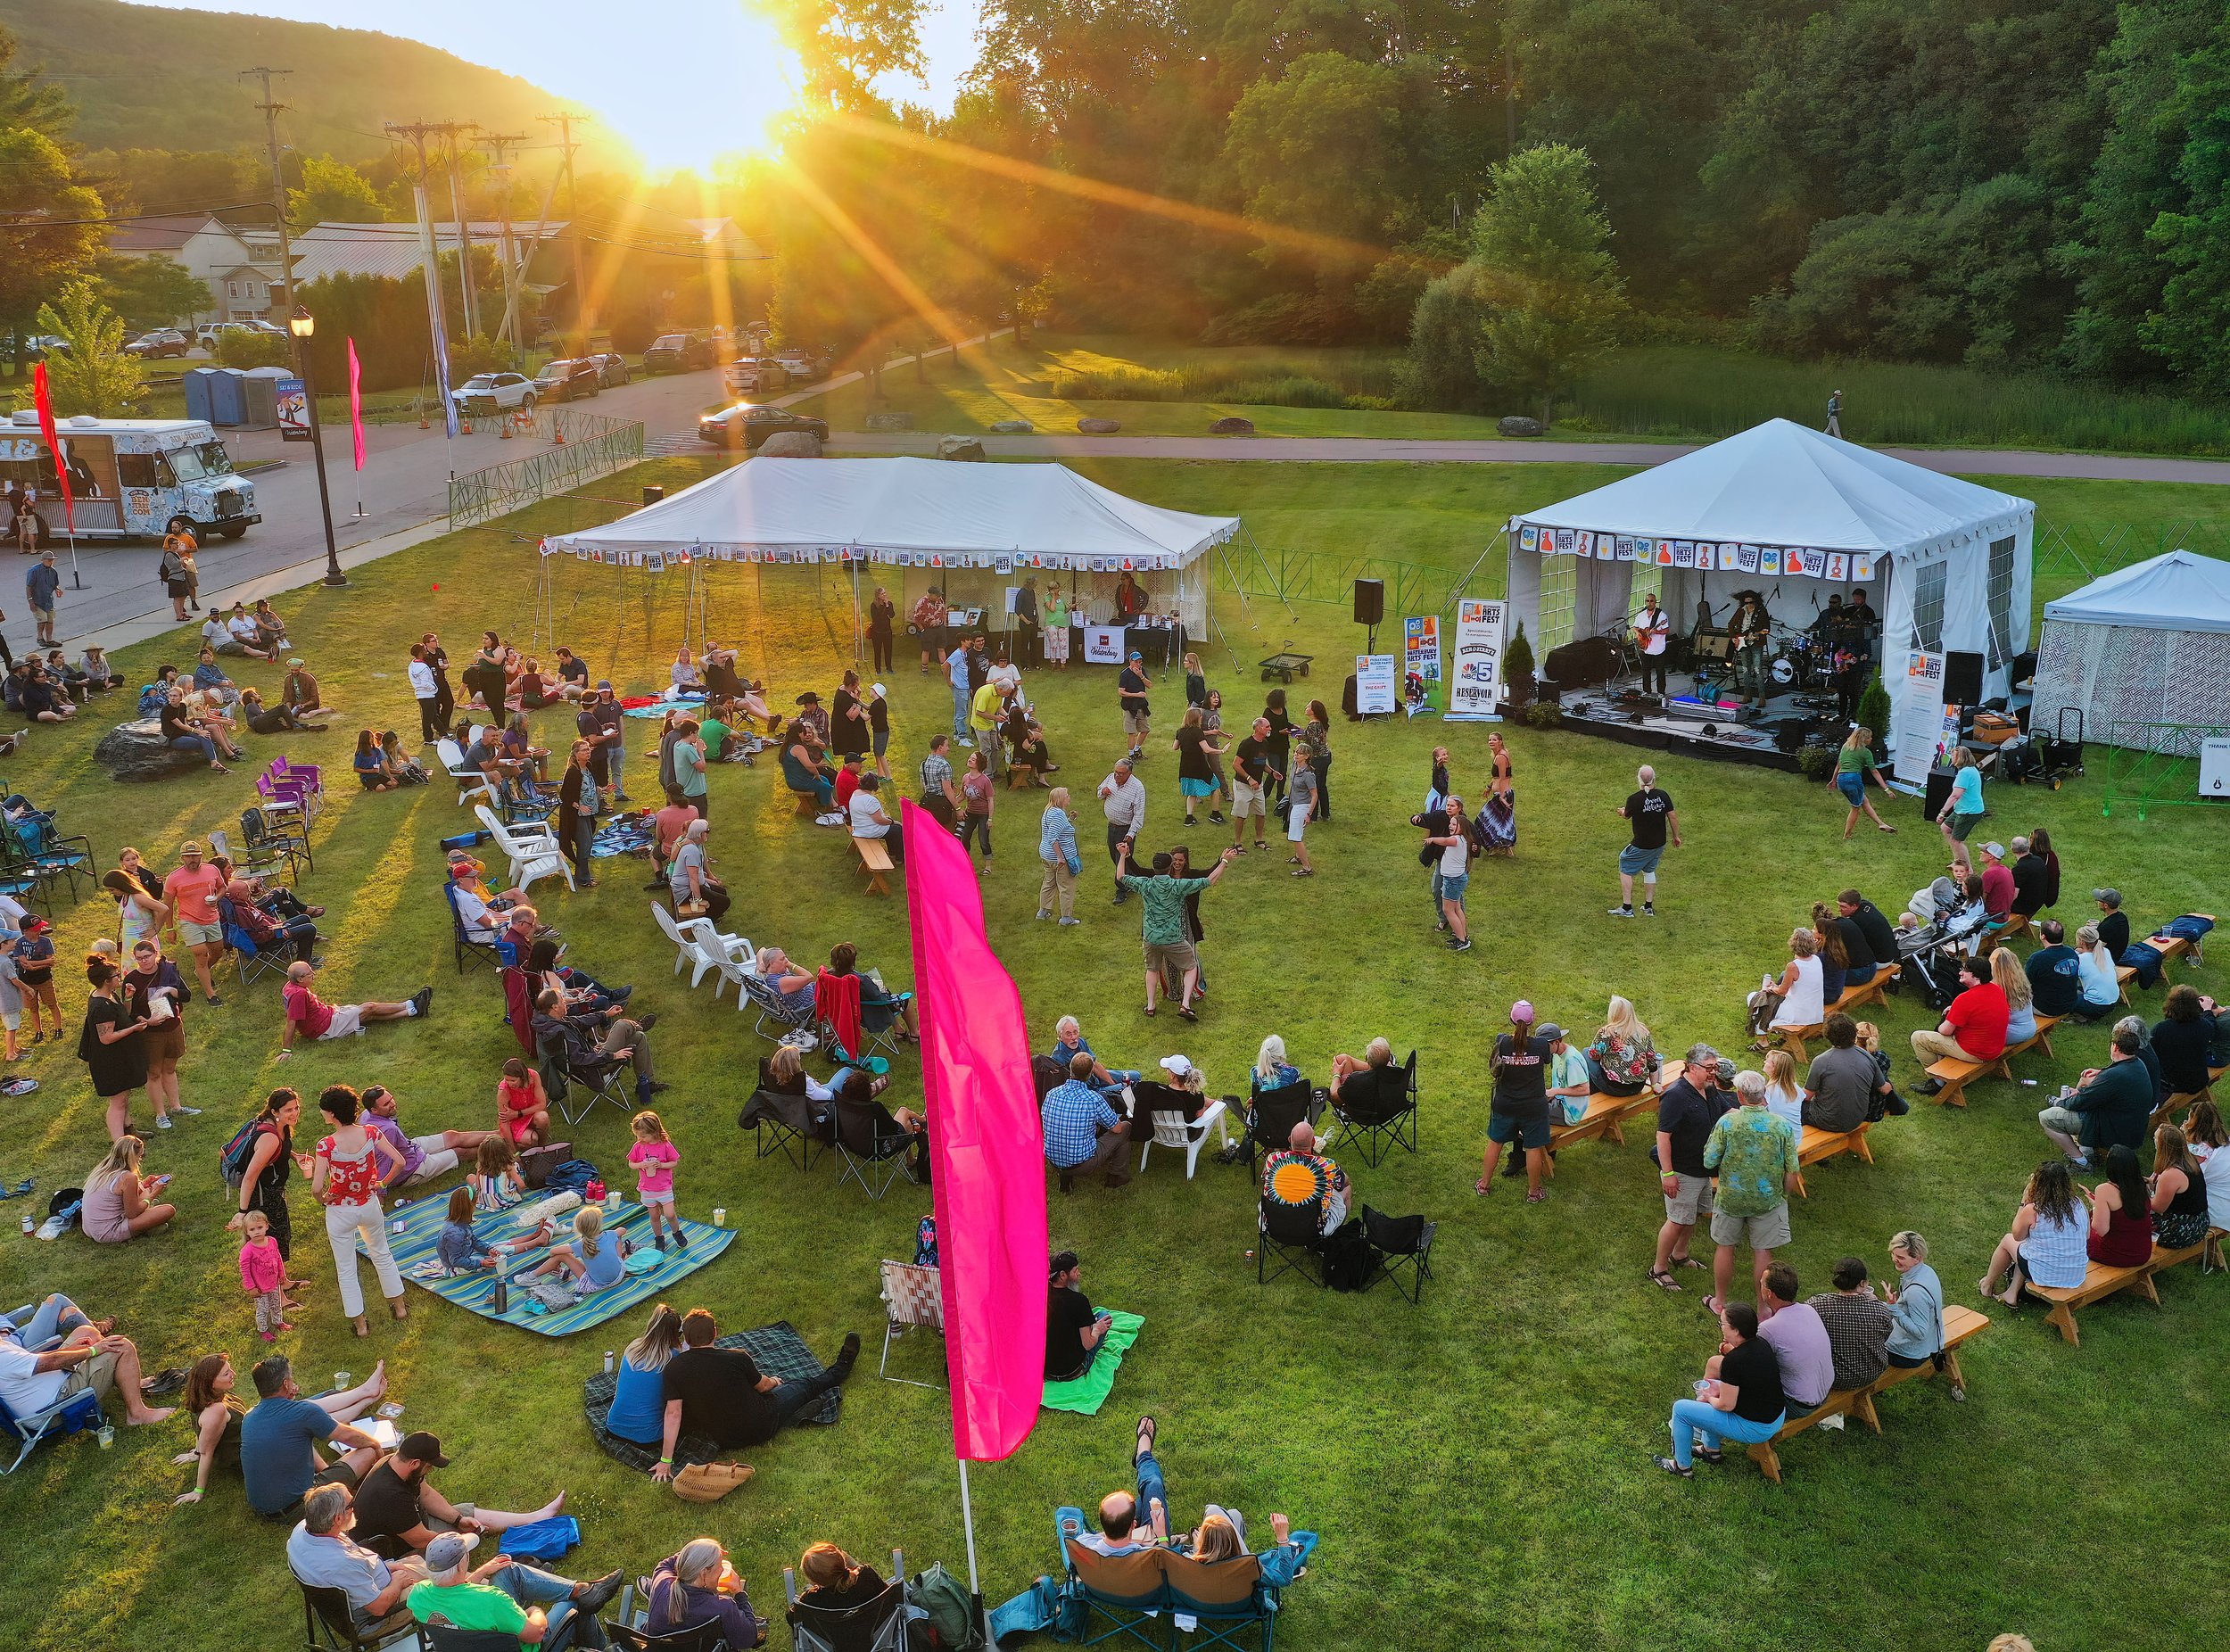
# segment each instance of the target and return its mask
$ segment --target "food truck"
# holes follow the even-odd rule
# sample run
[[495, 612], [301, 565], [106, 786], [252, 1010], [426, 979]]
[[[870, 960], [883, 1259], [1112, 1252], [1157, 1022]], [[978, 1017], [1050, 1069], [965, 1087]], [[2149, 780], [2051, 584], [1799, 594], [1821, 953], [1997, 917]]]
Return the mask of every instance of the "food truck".
[[[59, 421], [56, 434], [72, 494], [75, 536], [89, 540], [161, 537], [178, 523], [188, 525], [197, 538], [237, 539], [260, 520], [252, 483], [236, 475], [226, 448], [208, 421], [190, 419], [100, 419], [81, 416]], [[41, 545], [63, 540], [65, 521], [55, 463], [32, 411], [22, 411], [0, 425], [0, 487], [12, 497], [20, 488], [31, 496]]]

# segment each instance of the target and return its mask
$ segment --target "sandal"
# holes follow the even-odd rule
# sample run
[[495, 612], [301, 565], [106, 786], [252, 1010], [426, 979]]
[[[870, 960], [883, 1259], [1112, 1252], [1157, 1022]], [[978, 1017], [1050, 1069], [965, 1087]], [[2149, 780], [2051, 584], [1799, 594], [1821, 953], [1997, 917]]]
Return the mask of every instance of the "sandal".
[[1645, 1279], [1669, 1293], [1681, 1293], [1682, 1288], [1673, 1278], [1670, 1272], [1653, 1268], [1646, 1273]]
[[1156, 1017], [1157, 1012], [1156, 1006], [1149, 1005], [1144, 1007], [1143, 1013], [1148, 1018]]
[[1151, 1453], [1158, 1434], [1158, 1426], [1155, 1419], [1150, 1413], [1140, 1417], [1136, 1431], [1134, 1455], [1134, 1465], [1143, 1457]]
[[1483, 1178], [1474, 1182], [1474, 1194], [1482, 1195], [1491, 1194], [1492, 1189], [1491, 1181]]
[[1197, 1022], [1199, 1019], [1197, 1012], [1189, 1006], [1181, 1004], [1177, 1008], [1177, 1013], [1189, 1022]]
[[1690, 1256], [1682, 1256], [1675, 1259], [1677, 1266], [1682, 1268], [1705, 1269], [1706, 1264], [1700, 1260]]

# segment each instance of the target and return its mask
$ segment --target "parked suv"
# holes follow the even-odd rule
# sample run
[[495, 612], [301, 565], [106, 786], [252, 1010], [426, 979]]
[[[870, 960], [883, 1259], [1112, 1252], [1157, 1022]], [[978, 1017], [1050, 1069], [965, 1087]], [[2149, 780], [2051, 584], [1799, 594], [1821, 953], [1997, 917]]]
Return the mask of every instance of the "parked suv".
[[601, 390], [601, 368], [594, 357], [571, 359], [556, 359], [545, 366], [534, 380], [535, 392], [542, 398], [560, 401], [597, 395]]
[[452, 392], [452, 399], [459, 414], [467, 416], [484, 415], [491, 411], [522, 409], [532, 411], [539, 401], [536, 383], [516, 372], [475, 375]]
[[632, 381], [632, 370], [624, 356], [615, 352], [606, 352], [588, 359], [597, 363], [599, 369], [600, 382], [603, 387], [626, 384]]
[[644, 367], [648, 375], [673, 371], [682, 372], [709, 368], [715, 365], [715, 352], [712, 339], [701, 334], [674, 333], [658, 337], [645, 353]]

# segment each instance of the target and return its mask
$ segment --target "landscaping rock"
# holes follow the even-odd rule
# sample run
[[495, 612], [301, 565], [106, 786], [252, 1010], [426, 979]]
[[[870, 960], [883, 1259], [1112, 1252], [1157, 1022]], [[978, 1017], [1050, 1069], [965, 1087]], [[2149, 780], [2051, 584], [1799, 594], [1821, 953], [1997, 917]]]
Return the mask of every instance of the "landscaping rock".
[[986, 454], [980, 441], [975, 437], [954, 435], [942, 438], [938, 444], [937, 457], [940, 459], [963, 461], [982, 461], [986, 459]]
[[173, 748], [163, 739], [159, 720], [148, 719], [119, 724], [101, 739], [93, 755], [96, 764], [109, 772], [114, 780], [124, 781], [158, 781], [191, 772], [205, 764], [202, 754]]
[[1544, 434], [1544, 427], [1541, 423], [1528, 417], [1512, 416], [1500, 418], [1498, 422], [1499, 434], [1506, 437], [1539, 437]]
[[1257, 427], [1251, 419], [1235, 416], [1217, 418], [1210, 426], [1210, 434], [1237, 435], [1254, 434]]
[[1118, 421], [1097, 417], [1084, 417], [1077, 420], [1077, 429], [1083, 434], [1114, 434], [1121, 428]]
[[870, 432], [888, 432], [910, 430], [913, 427], [913, 416], [908, 411], [893, 411], [869, 414], [863, 422], [864, 429]]
[[759, 456], [802, 458], [815, 458], [822, 456], [822, 442], [810, 431], [789, 430], [778, 432], [767, 438], [758, 450]]
[[992, 432], [999, 434], [1029, 434], [1035, 429], [1031, 421], [1020, 419], [1006, 419], [995, 422], [989, 427]]

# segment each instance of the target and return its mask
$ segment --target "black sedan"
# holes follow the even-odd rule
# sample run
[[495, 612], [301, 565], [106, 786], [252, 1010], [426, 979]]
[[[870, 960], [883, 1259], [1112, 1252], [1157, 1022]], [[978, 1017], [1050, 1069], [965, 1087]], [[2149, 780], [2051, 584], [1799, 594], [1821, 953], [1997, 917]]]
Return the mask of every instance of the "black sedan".
[[715, 352], [713, 341], [708, 337], [699, 335], [676, 333], [659, 336], [644, 354], [644, 368], [647, 375], [673, 371], [683, 372], [710, 368], [715, 365]]
[[698, 429], [701, 441], [712, 445], [756, 450], [772, 435], [787, 431], [803, 431], [825, 442], [830, 430], [824, 420], [802, 416], [780, 408], [741, 403], [710, 410], [700, 417]]
[[534, 380], [535, 389], [541, 398], [552, 401], [566, 401], [597, 395], [602, 387], [601, 368], [596, 358], [553, 360], [543, 368]]

